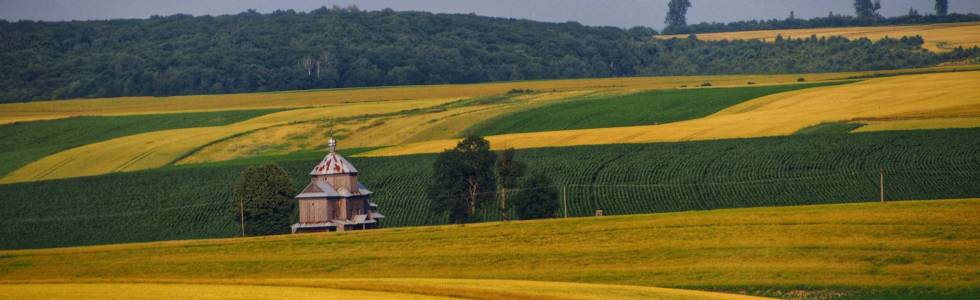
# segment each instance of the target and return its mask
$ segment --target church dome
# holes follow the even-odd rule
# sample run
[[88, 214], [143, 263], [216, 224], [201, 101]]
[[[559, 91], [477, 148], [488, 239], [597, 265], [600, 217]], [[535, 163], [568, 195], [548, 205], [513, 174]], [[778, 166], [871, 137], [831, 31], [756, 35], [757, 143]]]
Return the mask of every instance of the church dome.
[[310, 174], [311, 176], [322, 175], [349, 174], [356, 174], [358, 172], [354, 166], [342, 156], [336, 152], [336, 140], [331, 137], [328, 143], [330, 152], [314, 167]]

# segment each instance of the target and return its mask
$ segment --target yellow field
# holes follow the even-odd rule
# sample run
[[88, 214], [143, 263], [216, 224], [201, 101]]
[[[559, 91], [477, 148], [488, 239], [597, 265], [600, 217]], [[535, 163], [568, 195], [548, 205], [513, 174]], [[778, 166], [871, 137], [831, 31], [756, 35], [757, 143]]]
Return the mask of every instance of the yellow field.
[[715, 85], [741, 85], [750, 80], [761, 84], [794, 82], [797, 78], [803, 76], [812, 81], [836, 79], [879, 73], [883, 74], [922, 71], [944, 71], [980, 68], [976, 66], [948, 66], [942, 67], [886, 71], [809, 74], [692, 76], [648, 77], [554, 80], [468, 84], [337, 89], [238, 94], [161, 97], [132, 97], [47, 101], [5, 104], [0, 104], [0, 124], [22, 121], [52, 119], [88, 115], [124, 115], [276, 108], [296, 108], [366, 102], [377, 102], [426, 99], [459, 99], [502, 94], [512, 89], [531, 89], [539, 91], [616, 90], [632, 91], [661, 88], [675, 88], [681, 85], [696, 86], [708, 80]]
[[[243, 238], [159, 242], [48, 249], [0, 251], [0, 283], [175, 283], [268, 285], [366, 290], [448, 296], [494, 295], [499, 292], [542, 293], [525, 299], [587, 299], [597, 295], [642, 297], [643, 289], [549, 283], [497, 281], [469, 281], [453, 279], [499, 279], [735, 290], [746, 287], [781, 288], [882, 288], [980, 289], [980, 256], [975, 249], [980, 249], [980, 199], [970, 199], [757, 208], [620, 216], [382, 229], [366, 231]], [[16, 293], [19, 286], [0, 286], [0, 295]]]
[[657, 299], [666, 300], [699, 299], [735, 300], [770, 299], [757, 297], [688, 290], [616, 285], [502, 280], [402, 279], [384, 278], [380, 279], [337, 279], [325, 280], [295, 279], [230, 281], [226, 283], [211, 283], [171, 281], [159, 283], [56, 283], [0, 284], [0, 298], [7, 299], [41, 300], [54, 299], [294, 299], [365, 299], [427, 300], [450, 299], [533, 299], [566, 300], [609, 299]]
[[[826, 122], [876, 120], [866, 130], [884, 130], [955, 127], [970, 127], [980, 124], [980, 94], [976, 91], [980, 83], [980, 72], [969, 72], [909, 75], [873, 79], [851, 84], [806, 89], [753, 99], [704, 118], [660, 125], [558, 131], [510, 134], [486, 137], [496, 149], [509, 147], [527, 148], [604, 144], [704, 140], [788, 135], [806, 127]], [[381, 149], [362, 154], [366, 156], [384, 156], [439, 152], [455, 145], [456, 139], [449, 139], [400, 145]], [[917, 120], [930, 120], [913, 122], [908, 120], [913, 117]]]
[[[371, 147], [393, 145], [424, 141], [453, 138], [475, 124], [506, 113], [535, 106], [593, 93], [589, 91], [572, 91], [570, 92], [548, 92], [514, 97], [513, 101], [496, 104], [464, 106], [438, 111], [414, 114], [403, 114], [338, 122], [327, 125], [323, 123], [298, 123], [259, 130], [209, 145], [181, 160], [176, 164], [186, 164], [229, 160], [244, 157], [283, 154], [312, 149], [325, 149], [326, 136], [331, 128], [335, 135], [343, 141], [343, 148]], [[603, 94], [614, 94], [618, 91], [608, 91]]]
[[179, 129], [151, 132], [123, 137], [66, 150], [31, 163], [15, 171], [0, 179], [1, 183], [74, 177], [155, 168], [168, 165], [187, 153], [206, 144], [239, 134], [255, 130], [297, 122], [324, 120], [368, 114], [376, 114], [391, 113], [410, 109], [430, 107], [450, 101], [435, 98], [434, 100], [412, 100], [364, 103], [315, 108], [290, 110], [266, 115], [234, 124], [223, 126]]
[[[697, 34], [699, 39], [712, 41], [723, 40], [752, 39], [760, 39], [766, 41], [774, 41], [777, 35], [781, 35], [785, 38], [805, 38], [815, 35], [819, 37], [842, 36], [850, 39], [865, 38], [876, 40], [886, 37], [898, 38], [904, 36], [913, 36], [918, 35], [923, 37], [925, 41], [923, 47], [931, 51], [938, 52], [946, 51], [960, 46], [967, 48], [980, 45], [980, 22], [970, 22], [966, 23], [955, 23], [916, 25], [890, 26], [825, 28], [771, 30], [711, 33]], [[688, 35], [666, 35], [658, 38], [683, 38]]]

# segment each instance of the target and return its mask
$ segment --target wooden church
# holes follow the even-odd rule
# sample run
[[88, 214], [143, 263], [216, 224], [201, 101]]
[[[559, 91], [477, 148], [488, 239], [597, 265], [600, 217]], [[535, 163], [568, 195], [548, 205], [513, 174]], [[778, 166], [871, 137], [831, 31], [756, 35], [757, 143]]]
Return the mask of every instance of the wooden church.
[[290, 226], [293, 233], [328, 231], [337, 231], [376, 228], [379, 221], [385, 216], [378, 212], [378, 206], [370, 200], [371, 192], [357, 180], [358, 170], [348, 161], [336, 152], [337, 141], [331, 137], [329, 141], [329, 153], [310, 171], [311, 181], [296, 197], [299, 209], [299, 222]]

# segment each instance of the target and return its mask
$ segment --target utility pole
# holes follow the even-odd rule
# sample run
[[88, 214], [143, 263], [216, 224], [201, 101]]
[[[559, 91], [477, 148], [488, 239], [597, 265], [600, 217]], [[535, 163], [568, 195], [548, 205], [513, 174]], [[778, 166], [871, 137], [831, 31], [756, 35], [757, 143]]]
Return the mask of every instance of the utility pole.
[[566, 186], [562, 186], [562, 194], [563, 204], [564, 218], [567, 218], [568, 216], [567, 205], [567, 188]]
[[885, 202], [884, 197], [883, 175], [883, 169], [884, 168], [880, 169], [879, 190], [880, 188], [880, 202], [883, 203]]
[[245, 231], [244, 212], [244, 206], [243, 204], [244, 200], [243, 198], [245, 197], [241, 197], [240, 200], [240, 210], [241, 230], [241, 236], [244, 237], [245, 235]]

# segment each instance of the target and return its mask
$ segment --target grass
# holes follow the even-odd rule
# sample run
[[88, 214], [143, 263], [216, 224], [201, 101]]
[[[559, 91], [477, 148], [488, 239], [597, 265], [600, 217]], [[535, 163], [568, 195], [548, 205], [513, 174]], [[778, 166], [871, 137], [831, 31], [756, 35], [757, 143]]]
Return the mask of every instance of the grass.
[[661, 124], [694, 119], [704, 117], [748, 100], [772, 94], [807, 88], [840, 84], [844, 82], [829, 83], [728, 88], [663, 90], [652, 91], [620, 96], [584, 100], [559, 102], [513, 113], [479, 124], [469, 131], [482, 136], [512, 133], [631, 126]]
[[[820, 37], [841, 36], [852, 39], [865, 38], [876, 40], [886, 37], [898, 38], [904, 36], [922, 36], [925, 40], [924, 48], [936, 52], [948, 51], [956, 47], [968, 48], [980, 45], [980, 22], [970, 22], [966, 23], [951, 23], [916, 25], [857, 27], [768, 30], [697, 34], [698, 38], [702, 40], [712, 40], [762, 39], [768, 41], [774, 41], [777, 35], [781, 35], [785, 38], [807, 38], [813, 35]], [[660, 38], [684, 38], [688, 35], [668, 35]]]
[[[187, 169], [193, 169], [205, 167], [246, 166], [285, 162], [306, 161], [316, 161], [321, 159], [325, 156], [325, 151], [298, 151], [285, 154], [277, 155], [255, 156], [229, 160], [225, 160], [188, 164], [171, 165], [163, 168], [172, 170]], [[358, 148], [337, 149], [337, 152], [346, 157], [355, 155], [378, 149], [380, 147], [362, 147]]]
[[[910, 295], [927, 298], [958, 293], [975, 298], [980, 288], [977, 267], [980, 263], [978, 255], [980, 200], [921, 201], [735, 209], [694, 212], [489, 223], [460, 226], [413, 227], [356, 232], [150, 243], [0, 252], [0, 282], [116, 282], [251, 283], [264, 280], [303, 281], [340, 282], [354, 274], [370, 274], [380, 287], [389, 283], [384, 278], [407, 278], [401, 283], [410, 286], [429, 282], [410, 278], [497, 279], [571, 282], [710, 289], [760, 294], [779, 292], [836, 295], [852, 299], [875, 299], [892, 291], [908, 291]], [[495, 284], [480, 285], [491, 290]], [[574, 290], [555, 287], [573, 294]], [[409, 286], [399, 291], [413, 291]]]
[[439, 299], [453, 299], [446, 297], [432, 297], [402, 293], [392, 293], [320, 288], [249, 285], [243, 285], [151, 283], [63, 283], [61, 284], [30, 284], [0, 285], [0, 297], [8, 299], [40, 300], [49, 299], [196, 299], [337, 299], [416, 299], [420, 300]]
[[219, 126], [231, 124], [263, 115], [273, 113], [280, 110], [248, 110], [240, 111], [123, 116], [111, 117], [76, 117], [57, 120], [28, 122], [0, 125], [0, 147], [0, 177], [40, 158], [68, 149], [124, 136], [154, 131], [194, 127]]
[[[954, 127], [976, 127], [980, 122], [980, 93], [976, 93], [974, 86], [980, 86], [980, 72], [945, 73], [909, 75], [872, 79], [851, 84], [811, 88], [770, 95], [743, 102], [706, 117], [668, 124], [507, 134], [486, 137], [498, 149], [505, 147], [528, 148], [605, 144], [666, 142], [675, 141], [706, 140], [790, 135], [804, 128], [822, 123], [848, 121], [863, 123], [867, 120], [875, 120], [879, 123], [893, 122], [888, 125], [878, 124], [861, 129], [871, 130], [877, 128], [884, 130], [917, 129], [918, 125], [907, 120], [912, 119], [933, 119], [932, 128], [942, 127], [944, 123]], [[398, 145], [363, 154], [369, 156], [385, 156], [440, 152], [455, 145], [456, 138]], [[974, 121], [959, 122], [963, 119]]]
[[794, 135], [805, 135], [828, 134], [844, 134], [849, 133], [865, 125], [860, 123], [836, 122], [831, 122], [829, 123], [822, 123], [801, 129], [795, 132]]
[[[109, 296], [115, 299], [223, 299], [396, 299], [402, 300], [453, 299], [532, 299], [567, 300], [604, 298], [611, 299], [660, 299], [667, 300], [700, 299], [737, 300], [766, 299], [748, 296], [663, 288], [616, 285], [500, 280], [420, 279], [355, 279], [320, 280], [315, 279], [211, 280], [192, 282], [170, 281], [158, 283], [66, 283], [0, 284], [0, 297], [20, 299], [104, 299]], [[119, 294], [124, 291], [126, 296], [119, 298]]]
[[[811, 135], [735, 140], [576, 147], [518, 150], [518, 159], [527, 163], [530, 171], [545, 173], [565, 189], [570, 216], [590, 216], [599, 208], [612, 215], [741, 207], [778, 206], [878, 200], [879, 169], [884, 168], [887, 200], [962, 198], [980, 195], [980, 167], [976, 158], [980, 153], [980, 128], [925, 131], [879, 132], [845, 135]], [[320, 152], [212, 163], [175, 166], [171, 168], [70, 179], [0, 185], [5, 207], [0, 213], [0, 248], [31, 248], [235, 236], [239, 230], [230, 211], [230, 193], [241, 171], [250, 164], [277, 163], [291, 175], [297, 189], [309, 182], [308, 172], [324, 155]], [[447, 218], [432, 213], [425, 190], [430, 181], [434, 154], [396, 157], [349, 158], [360, 172], [358, 179], [374, 192], [373, 199], [387, 217], [381, 224], [386, 227], [444, 224]], [[499, 214], [489, 206], [481, 211], [480, 220], [495, 220]]]

